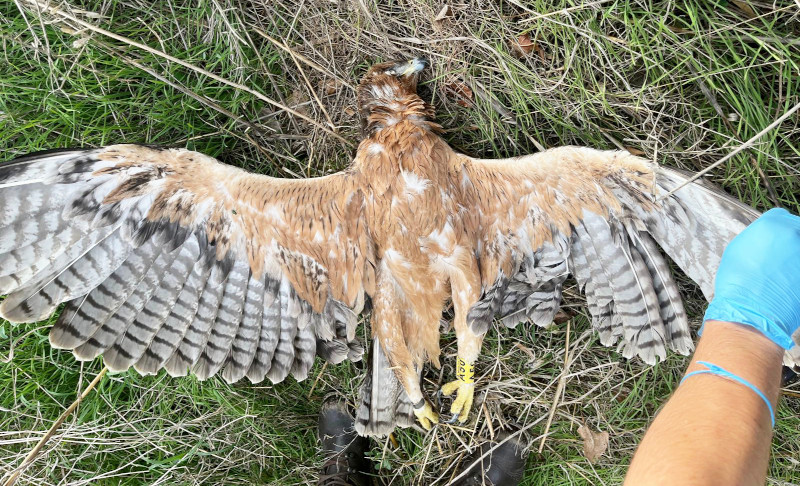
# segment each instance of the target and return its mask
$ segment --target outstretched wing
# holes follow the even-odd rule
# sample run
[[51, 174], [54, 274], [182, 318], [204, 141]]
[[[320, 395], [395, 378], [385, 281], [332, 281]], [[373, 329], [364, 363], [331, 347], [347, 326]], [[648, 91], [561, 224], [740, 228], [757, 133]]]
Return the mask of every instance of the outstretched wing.
[[146, 375], [165, 367], [171, 375], [184, 375], [190, 370], [203, 380], [222, 370], [222, 377], [230, 383], [246, 376], [255, 383], [268, 377], [277, 383], [291, 373], [298, 379], [305, 378], [316, 353], [333, 362], [360, 358], [362, 350], [354, 338], [357, 315], [374, 280], [372, 249], [363, 220], [363, 197], [354, 172], [307, 180], [285, 180], [249, 173], [193, 151], [120, 145], [93, 150], [72, 150], [37, 153], [0, 165], [0, 295], [8, 294], [0, 307], [0, 315], [13, 322], [30, 322], [48, 317], [61, 302], [67, 302], [49, 337], [54, 347], [71, 349], [78, 359], [89, 360], [102, 354], [110, 370], [123, 370], [133, 366]]
[[650, 365], [665, 357], [667, 347], [686, 355], [693, 349], [687, 319], [678, 290], [659, 246], [699, 286], [709, 301], [713, 294], [713, 280], [723, 251], [728, 242], [758, 215], [756, 211], [705, 183], [693, 182], [666, 196], [687, 180], [680, 172], [655, 165], [625, 152], [564, 147], [525, 157], [502, 160], [465, 159], [464, 169], [477, 211], [483, 293], [481, 300], [471, 309], [468, 318], [474, 332], [484, 332], [496, 314], [510, 327], [528, 318], [538, 325], [550, 325], [560, 304], [563, 281], [572, 273], [585, 292], [594, 327], [604, 345], [618, 344], [626, 358], [637, 355]]

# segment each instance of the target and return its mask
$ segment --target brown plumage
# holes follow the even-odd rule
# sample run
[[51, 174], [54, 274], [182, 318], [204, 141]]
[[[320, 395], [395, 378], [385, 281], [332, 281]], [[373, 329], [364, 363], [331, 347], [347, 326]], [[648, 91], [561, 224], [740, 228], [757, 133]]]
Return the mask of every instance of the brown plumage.
[[[495, 315], [511, 326], [528, 319], [539, 325], [549, 325], [560, 303], [562, 283], [570, 273], [585, 290], [594, 325], [604, 345], [618, 344], [625, 357], [639, 356], [649, 364], [664, 358], [667, 347], [686, 355], [692, 348], [685, 312], [659, 245], [711, 297], [714, 273], [725, 244], [757, 215], [756, 211], [705, 185], [692, 183], [662, 200], [658, 198], [686, 181], [684, 176], [624, 152], [565, 147], [507, 160], [478, 160], [455, 152], [440, 138], [431, 107], [415, 93], [422, 61], [374, 65], [357, 90], [366, 135], [351, 166], [343, 172], [311, 180], [283, 180], [245, 172], [195, 152], [130, 145], [32, 154], [0, 166], [0, 293], [9, 295], [0, 306], [0, 315], [13, 322], [45, 319], [62, 301], [67, 303], [50, 336], [51, 343], [86, 361], [102, 354], [109, 368], [154, 373], [164, 367], [172, 376], [193, 372], [203, 379], [220, 372], [226, 381], [305, 378], [316, 353], [333, 363], [362, 357], [354, 334], [357, 315], [372, 301], [373, 369], [364, 384], [357, 425], [361, 433], [383, 434], [398, 424], [409, 425], [412, 410], [424, 426], [437, 419], [420, 390], [419, 376], [425, 361], [439, 366], [439, 322], [447, 301], [453, 304], [459, 356], [469, 365], [477, 359], [484, 334]], [[445, 388], [459, 395], [452, 410], [465, 420], [472, 400], [472, 387], [466, 378]]]

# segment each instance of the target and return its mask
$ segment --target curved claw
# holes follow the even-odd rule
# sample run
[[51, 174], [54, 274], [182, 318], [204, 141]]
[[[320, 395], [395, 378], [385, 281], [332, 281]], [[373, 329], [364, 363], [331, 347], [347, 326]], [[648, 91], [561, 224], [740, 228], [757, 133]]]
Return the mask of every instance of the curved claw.
[[454, 413], [450, 419], [442, 423], [450, 424], [450, 425], [459, 423], [459, 415], [458, 413]]
[[426, 431], [431, 429], [433, 426], [439, 422], [439, 417], [437, 413], [433, 409], [430, 403], [426, 399], [424, 405], [418, 409], [413, 410], [420, 424]]
[[444, 400], [443, 402], [442, 398], [444, 395], [441, 388], [436, 392], [435, 396], [437, 403], [437, 409], [439, 410], [443, 410], [444, 408]]

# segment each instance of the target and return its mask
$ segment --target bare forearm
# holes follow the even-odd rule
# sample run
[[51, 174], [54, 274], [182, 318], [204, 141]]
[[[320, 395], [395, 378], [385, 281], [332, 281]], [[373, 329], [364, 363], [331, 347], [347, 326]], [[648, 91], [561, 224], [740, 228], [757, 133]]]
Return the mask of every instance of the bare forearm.
[[[681, 385], [651, 425], [634, 457], [625, 481], [626, 485], [690, 484], [697, 485], [764, 485], [772, 432], [770, 414], [763, 400], [746, 386], [715, 375], [701, 374], [691, 377]], [[743, 378], [761, 390], [774, 406], [779, 395], [782, 349], [757, 331], [737, 324], [710, 321], [706, 323], [706, 328], [687, 373], [705, 368], [697, 361], [706, 361], [717, 365]]]

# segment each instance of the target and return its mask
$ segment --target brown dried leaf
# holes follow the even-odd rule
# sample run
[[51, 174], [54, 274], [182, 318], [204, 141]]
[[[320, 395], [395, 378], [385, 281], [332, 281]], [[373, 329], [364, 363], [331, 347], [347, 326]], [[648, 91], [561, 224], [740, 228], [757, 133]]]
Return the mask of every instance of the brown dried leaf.
[[536, 357], [535, 355], [531, 349], [519, 343], [515, 343], [513, 347], [519, 349], [527, 355], [532, 361], [536, 361]]
[[590, 427], [586, 425], [583, 425], [578, 428], [578, 433], [583, 440], [583, 454], [592, 464], [596, 463], [600, 456], [604, 454], [608, 448], [609, 438], [608, 432], [599, 432], [592, 431]]
[[464, 107], [472, 107], [473, 105], [472, 101], [474, 95], [471, 88], [463, 82], [459, 81], [452, 81], [445, 84], [444, 87], [445, 94], [449, 97], [455, 99], [456, 103]]
[[627, 151], [633, 155], [642, 157], [646, 155], [645, 152], [637, 148], [629, 146], [624, 146], [624, 147]]
[[545, 50], [540, 43], [534, 43], [534, 48], [538, 56], [541, 60], [545, 62], [549, 61], [548, 55], [547, 55]]
[[287, 105], [299, 113], [309, 116], [310, 112], [307, 106], [307, 104], [310, 100], [306, 93], [298, 88], [294, 90], [287, 99]]
[[731, 2], [737, 6], [745, 15], [747, 17], [751, 19], [758, 17], [758, 15], [755, 11], [752, 6], [745, 1], [737, 0], [731, 0]]
[[562, 324], [572, 318], [572, 317], [569, 313], [562, 311], [564, 310], [559, 310], [556, 314], [553, 319], [554, 324]]
[[448, 17], [452, 15], [452, 11], [451, 7], [447, 4], [445, 4], [439, 12], [434, 19], [435, 22], [442, 22]]
[[520, 35], [517, 39], [517, 45], [520, 51], [524, 54], [528, 54], [532, 52], [534, 48], [534, 43], [528, 33]]
[[690, 33], [693, 32], [689, 29], [687, 29], [682, 27], [670, 25], [666, 25], [667, 28], [673, 32], [677, 34], [683, 34]]
[[530, 38], [530, 34], [526, 33], [519, 36], [517, 39], [510, 41], [511, 52], [515, 57], [520, 58], [528, 56], [534, 52], [542, 61], [546, 62], [549, 60], [543, 47], [537, 42]]
[[326, 79], [322, 84], [322, 89], [325, 96], [329, 96], [335, 94], [340, 88], [341, 84], [338, 80], [334, 79]]

